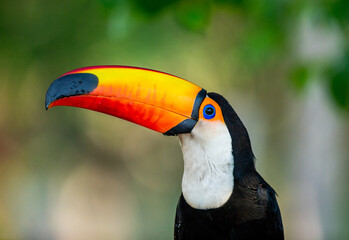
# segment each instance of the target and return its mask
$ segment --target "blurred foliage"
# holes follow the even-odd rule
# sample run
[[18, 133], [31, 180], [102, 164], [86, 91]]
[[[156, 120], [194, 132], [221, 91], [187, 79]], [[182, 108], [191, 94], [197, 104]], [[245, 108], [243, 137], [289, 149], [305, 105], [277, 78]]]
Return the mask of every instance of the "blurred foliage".
[[[290, 81], [296, 89], [301, 90], [309, 79], [309, 74], [317, 63], [317, 59], [311, 59], [304, 63], [295, 52], [289, 41], [295, 33], [300, 17], [309, 10], [316, 9], [317, 14], [310, 17], [320, 25], [330, 22], [340, 29], [345, 45], [343, 50], [345, 56], [340, 56], [334, 61], [340, 63], [342, 70], [333, 70], [333, 63], [327, 63], [320, 66], [324, 71], [332, 72], [328, 77], [330, 82], [328, 89], [338, 106], [348, 109], [348, 103], [345, 99], [349, 93], [346, 87], [349, 81], [346, 71], [349, 67], [348, 62], [343, 60], [348, 58], [349, 48], [349, 12], [346, 0], [300, 1], [277, 1], [267, 0], [259, 1], [245, 0], [206, 0], [202, 1], [192, 0], [188, 1], [172, 0], [118, 0], [78, 1], [61, 3], [57, 1], [49, 2], [29, 0], [17, 5], [13, 4], [9, 1], [1, 1], [0, 6], [0, 25], [1, 43], [0, 50], [3, 56], [7, 56], [5, 63], [25, 68], [31, 65], [35, 62], [40, 65], [53, 65], [60, 64], [63, 69], [67, 58], [76, 62], [83, 57], [84, 49], [96, 42], [111, 35], [121, 39], [142, 26], [146, 22], [155, 21], [165, 15], [170, 15], [184, 28], [195, 33], [205, 34], [211, 23], [212, 14], [218, 9], [225, 9], [238, 18], [241, 29], [232, 29], [237, 35], [236, 40], [232, 42], [240, 62], [245, 62], [247, 72], [258, 75], [260, 69], [268, 67], [275, 62], [281, 62], [290, 72]], [[50, 56], [55, 56], [55, 61], [51, 61]], [[69, 53], [65, 50], [69, 45]], [[66, 68], [72, 65], [68, 63]]]
[[303, 66], [298, 66], [300, 67], [295, 67], [291, 75], [290, 79], [295, 88], [299, 91], [304, 89], [310, 76], [309, 70], [307, 67]]
[[175, 11], [176, 13], [176, 18], [179, 23], [186, 28], [192, 31], [196, 31], [197, 32], [202, 31], [206, 28], [210, 21], [211, 11], [211, 7], [209, 2], [205, 1], [192, 1], [194, 2], [188, 1], [182, 1], [176, 9]]
[[349, 55], [348, 53], [342, 63], [339, 64], [335, 69], [331, 69], [329, 75], [328, 73], [329, 78], [329, 82], [328, 86], [333, 97], [338, 105], [349, 110], [349, 59]]

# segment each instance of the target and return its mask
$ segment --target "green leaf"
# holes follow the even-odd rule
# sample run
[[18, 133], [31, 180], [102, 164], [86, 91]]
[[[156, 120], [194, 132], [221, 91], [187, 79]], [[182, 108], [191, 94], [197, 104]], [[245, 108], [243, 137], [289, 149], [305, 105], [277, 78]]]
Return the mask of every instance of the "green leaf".
[[304, 66], [298, 66], [291, 72], [290, 76], [290, 80], [293, 85], [297, 91], [302, 91], [305, 87], [306, 86], [309, 79], [310, 74], [308, 68]]
[[177, 0], [133, 0], [133, 3], [136, 8], [141, 12], [147, 16], [151, 17], [155, 16], [159, 14], [167, 8], [177, 2], [179, 1]]
[[349, 64], [348, 66], [340, 71], [338, 71], [332, 74], [329, 79], [329, 90], [335, 101], [340, 107], [344, 108], [349, 109]]
[[208, 25], [210, 21], [211, 15], [211, 6], [209, 2], [205, 1], [200, 2], [200, 1], [189, 1], [185, 2], [181, 2], [183, 3], [176, 9], [176, 18], [179, 23], [186, 28], [192, 31], [199, 32], [204, 30]]

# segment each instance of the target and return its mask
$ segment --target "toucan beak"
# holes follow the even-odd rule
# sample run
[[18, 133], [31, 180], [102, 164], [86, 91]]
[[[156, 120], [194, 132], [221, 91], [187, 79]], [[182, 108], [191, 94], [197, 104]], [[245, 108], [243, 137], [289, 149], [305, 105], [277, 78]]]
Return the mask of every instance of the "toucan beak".
[[45, 105], [46, 109], [56, 106], [71, 106], [84, 108], [108, 114], [140, 125], [167, 135], [176, 135], [182, 133], [189, 133], [198, 121], [200, 105], [206, 96], [206, 91], [200, 87], [190, 82], [169, 74], [152, 70], [140, 68], [121, 66], [97, 66], [74, 70], [63, 75], [54, 81], [50, 86], [46, 94]]

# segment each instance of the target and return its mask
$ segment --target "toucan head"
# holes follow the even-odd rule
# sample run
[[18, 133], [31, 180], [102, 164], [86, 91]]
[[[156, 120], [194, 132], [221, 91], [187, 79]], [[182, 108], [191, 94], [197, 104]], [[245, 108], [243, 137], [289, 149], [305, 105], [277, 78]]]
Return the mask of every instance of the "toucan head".
[[89, 109], [115, 116], [167, 135], [179, 135], [185, 164], [182, 185], [183, 194], [189, 204], [197, 208], [215, 208], [225, 203], [232, 192], [233, 182], [238, 180], [250, 172], [254, 170], [253, 154], [251, 148], [250, 141], [246, 129], [231, 106], [221, 95], [214, 93], [208, 93], [202, 88], [190, 82], [176, 76], [161, 72], [142, 68], [119, 66], [96, 66], [77, 69], [64, 74], [54, 81], [50, 86], [46, 95], [45, 105], [46, 109], [56, 106], [71, 106]]

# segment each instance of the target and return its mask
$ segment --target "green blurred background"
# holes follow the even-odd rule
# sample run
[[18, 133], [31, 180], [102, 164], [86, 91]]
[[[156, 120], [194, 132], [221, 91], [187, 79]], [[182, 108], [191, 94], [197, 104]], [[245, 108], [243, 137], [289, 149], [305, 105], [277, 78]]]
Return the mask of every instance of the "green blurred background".
[[180, 194], [183, 165], [181, 151], [176, 137], [165, 137], [160, 134], [112, 117], [87, 110], [59, 107], [46, 112], [44, 108], [45, 93], [51, 82], [63, 73], [79, 67], [109, 64], [139, 66], [167, 72], [192, 81], [210, 91], [219, 92], [227, 98], [240, 116], [250, 133], [258, 171], [277, 191], [287, 239], [349, 239], [349, 158], [349, 8], [346, 0], [319, 0], [315, 1], [287, 0], [278, 1], [208, 0], [201, 1], [185, 0], [106, 0], [88, 1], [0, 0], [0, 239], [50, 239], [65, 240], [114, 239], [172, 239], [176, 203]]

